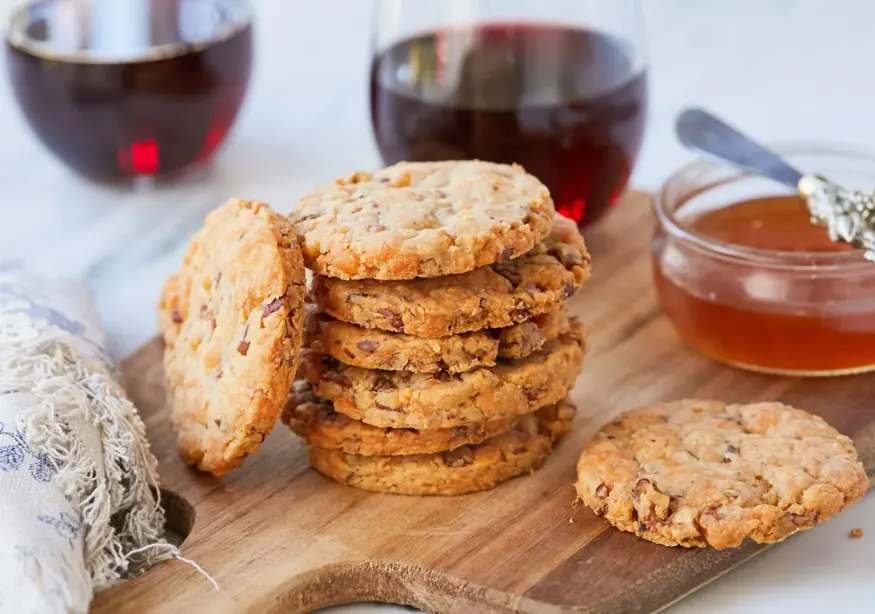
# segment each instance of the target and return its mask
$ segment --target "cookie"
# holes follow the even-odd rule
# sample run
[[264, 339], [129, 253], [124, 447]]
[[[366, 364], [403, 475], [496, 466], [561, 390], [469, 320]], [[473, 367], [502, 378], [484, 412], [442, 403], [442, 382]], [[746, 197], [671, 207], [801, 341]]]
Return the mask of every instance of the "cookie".
[[332, 318], [315, 305], [307, 304], [308, 311], [304, 345], [317, 352], [329, 354], [341, 362], [366, 369], [405, 370], [420, 373], [436, 373], [440, 371], [455, 373], [470, 371], [479, 367], [494, 366], [498, 358], [514, 359], [523, 358], [541, 349], [545, 343], [570, 330], [564, 307], [536, 317], [531, 320], [502, 329], [490, 329], [432, 339], [373, 329], [367, 329]]
[[476, 444], [511, 429], [518, 422], [517, 418], [504, 418], [445, 429], [422, 431], [373, 427], [335, 412], [331, 402], [315, 396], [310, 385], [302, 381], [298, 381], [294, 384], [282, 417], [283, 421], [310, 445], [322, 448], [341, 450], [346, 453], [366, 456], [428, 454], [453, 450], [464, 445]]
[[574, 406], [567, 399], [522, 418], [514, 429], [475, 445], [464, 446], [449, 452], [402, 456], [366, 456], [350, 454], [338, 449], [311, 447], [309, 453], [311, 465], [329, 478], [368, 491], [409, 495], [457, 495], [489, 489], [506, 480], [538, 469], [551, 454], [555, 442], [569, 432], [575, 412]]
[[554, 213], [554, 206], [546, 187], [521, 167], [478, 161], [448, 161], [444, 162], [403, 162], [374, 173], [360, 172], [305, 195], [289, 215], [301, 241], [307, 266], [319, 274], [344, 279], [399, 280], [464, 273], [479, 267], [518, 257], [533, 248], [548, 234]]
[[760, 543], [774, 543], [802, 529], [809, 529], [850, 505], [865, 494], [869, 482], [851, 440], [837, 432], [818, 416], [778, 403], [727, 405], [717, 401], [686, 400], [641, 408], [624, 414], [605, 426], [585, 448], [578, 462], [577, 494], [584, 503], [618, 528], [657, 543], [670, 546], [726, 548], [740, 546], [746, 537]]
[[242, 464], [246, 455], [255, 452], [280, 415], [295, 373], [303, 331], [305, 290], [303, 258], [288, 220], [260, 202], [233, 199], [206, 216], [205, 227], [193, 237], [180, 269], [166, 281], [159, 303], [159, 322], [165, 342], [164, 362], [172, 424], [178, 435], [179, 450], [184, 460], [217, 477]]
[[586, 348], [586, 331], [583, 325], [572, 319], [570, 331], [545, 345], [542, 350], [526, 358], [455, 375], [443, 372], [434, 375], [397, 371], [374, 371], [346, 365], [324, 355], [304, 350], [298, 375], [313, 384], [317, 396], [333, 401], [335, 411], [373, 426], [425, 430], [443, 429], [523, 414], [559, 401], [573, 388], [581, 369]]
[[420, 279], [407, 281], [343, 280], [314, 275], [310, 298], [337, 319], [371, 329], [378, 329], [431, 338], [448, 336], [488, 328], [503, 328], [556, 309], [577, 291], [590, 274], [590, 257], [574, 222], [560, 216], [556, 216], [550, 236], [523, 257], [481, 268], [465, 274], [434, 279]]

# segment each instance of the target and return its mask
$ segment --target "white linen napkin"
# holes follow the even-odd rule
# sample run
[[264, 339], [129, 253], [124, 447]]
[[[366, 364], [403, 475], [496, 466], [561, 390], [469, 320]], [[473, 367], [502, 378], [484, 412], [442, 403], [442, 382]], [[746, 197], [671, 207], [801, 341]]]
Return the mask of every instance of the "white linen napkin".
[[110, 586], [156, 560], [178, 555], [178, 551], [162, 539], [164, 518], [158, 502], [156, 460], [150, 452], [143, 423], [117, 380], [114, 365], [107, 351], [88, 292], [81, 284], [27, 274], [19, 266], [0, 266], [0, 612], [30, 613], [87, 612], [94, 592]]

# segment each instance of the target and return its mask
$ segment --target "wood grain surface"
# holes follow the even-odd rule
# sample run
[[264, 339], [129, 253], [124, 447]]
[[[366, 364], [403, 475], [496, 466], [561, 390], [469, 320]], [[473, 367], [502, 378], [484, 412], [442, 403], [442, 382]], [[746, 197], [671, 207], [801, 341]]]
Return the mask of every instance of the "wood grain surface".
[[875, 375], [805, 380], [752, 374], [712, 362], [682, 348], [657, 306], [651, 286], [649, 243], [653, 226], [647, 195], [632, 192], [603, 223], [586, 235], [594, 263], [594, 276], [569, 306], [591, 326], [593, 345], [572, 398], [580, 407], [575, 432], [562, 443], [543, 469], [487, 492], [449, 498], [420, 498], [371, 494], [331, 482], [309, 468], [300, 442], [282, 423], [243, 468], [221, 479], [199, 474], [179, 461], [165, 411], [160, 341], [146, 345], [125, 363], [128, 391], [146, 420], [149, 437], [160, 463], [162, 486], [186, 499], [194, 507], [195, 521], [182, 552], [202, 565], [222, 587], [218, 592], [190, 567], [176, 560], [166, 563], [136, 580], [100, 594], [94, 603], [93, 612], [300, 613], [331, 605], [359, 601], [383, 601], [416, 606], [428, 611], [452, 613], [531, 612], [605, 614], [644, 614], [658, 611], [764, 550], [753, 544], [727, 551], [661, 547], [616, 530], [583, 507], [574, 509], [574, 466], [579, 450], [596, 429], [620, 411], [640, 404], [685, 397], [710, 397], [732, 402], [779, 400], [819, 413], [856, 442], [870, 476], [875, 472]]

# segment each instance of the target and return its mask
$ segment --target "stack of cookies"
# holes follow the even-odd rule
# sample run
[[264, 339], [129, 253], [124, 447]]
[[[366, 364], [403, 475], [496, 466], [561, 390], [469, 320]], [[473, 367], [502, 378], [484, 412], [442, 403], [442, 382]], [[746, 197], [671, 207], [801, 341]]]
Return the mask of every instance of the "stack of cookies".
[[519, 167], [475, 161], [427, 163], [402, 163], [371, 174], [361, 172], [304, 196], [290, 216], [307, 264], [313, 272], [300, 366], [283, 418], [309, 445], [310, 463], [324, 475], [361, 489], [414, 495], [457, 494], [490, 488], [502, 481], [537, 469], [551, 453], [555, 442], [569, 431], [576, 410], [567, 397], [581, 370], [588, 336], [583, 325], [566, 313], [565, 304], [589, 276], [589, 256], [574, 223], [556, 215], [547, 187]]

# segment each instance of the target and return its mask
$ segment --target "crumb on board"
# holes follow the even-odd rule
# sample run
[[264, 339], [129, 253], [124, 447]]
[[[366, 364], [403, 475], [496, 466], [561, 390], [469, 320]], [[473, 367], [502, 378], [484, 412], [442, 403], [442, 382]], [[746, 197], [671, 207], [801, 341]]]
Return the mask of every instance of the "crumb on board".
[[863, 537], [864, 533], [863, 529], [861, 528], [854, 528], [850, 530], [849, 536], [850, 538], [859, 539]]

